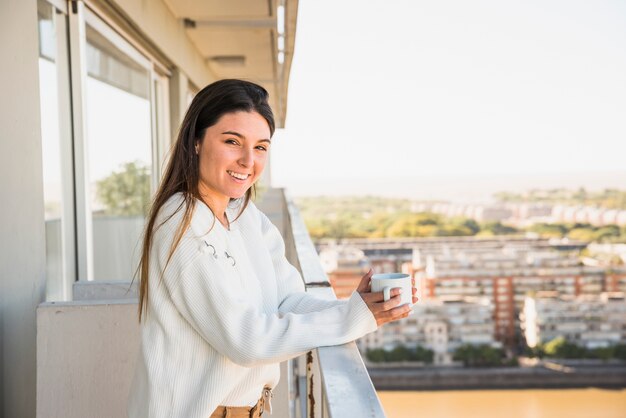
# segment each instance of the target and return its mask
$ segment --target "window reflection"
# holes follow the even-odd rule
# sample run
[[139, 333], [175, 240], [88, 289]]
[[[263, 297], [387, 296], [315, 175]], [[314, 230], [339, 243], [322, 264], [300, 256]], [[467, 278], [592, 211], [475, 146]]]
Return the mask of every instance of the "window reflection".
[[152, 166], [150, 82], [150, 71], [135, 62], [93, 28], [87, 25], [87, 137], [89, 178], [91, 183], [91, 201], [93, 228], [94, 276], [96, 280], [130, 280], [139, 255], [139, 239], [143, 228], [145, 211], [149, 202]]

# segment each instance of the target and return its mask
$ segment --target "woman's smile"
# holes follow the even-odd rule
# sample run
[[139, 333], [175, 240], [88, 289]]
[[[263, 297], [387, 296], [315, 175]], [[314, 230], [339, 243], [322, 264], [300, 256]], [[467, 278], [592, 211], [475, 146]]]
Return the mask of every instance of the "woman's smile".
[[250, 175], [251, 174], [245, 174], [239, 173], [232, 171], [227, 171], [231, 176], [238, 180], [240, 180], [242, 181], [247, 179]]

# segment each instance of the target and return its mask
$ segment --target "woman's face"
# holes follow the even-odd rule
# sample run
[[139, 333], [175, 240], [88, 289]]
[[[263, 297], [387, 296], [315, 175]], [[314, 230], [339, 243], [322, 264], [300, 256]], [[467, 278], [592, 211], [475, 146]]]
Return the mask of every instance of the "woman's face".
[[219, 206], [211, 209], [223, 209], [220, 205], [226, 205], [231, 198], [241, 198], [260, 176], [267, 161], [270, 144], [270, 129], [266, 120], [257, 112], [240, 111], [224, 114], [216, 124], [206, 129], [204, 137], [195, 145], [199, 158], [199, 189], [201, 196], [210, 202]]

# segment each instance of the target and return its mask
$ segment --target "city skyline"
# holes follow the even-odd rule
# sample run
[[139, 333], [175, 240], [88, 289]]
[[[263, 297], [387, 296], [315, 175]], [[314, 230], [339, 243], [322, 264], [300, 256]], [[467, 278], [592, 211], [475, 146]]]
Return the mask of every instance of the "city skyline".
[[508, 173], [476, 174], [470, 173], [465, 175], [455, 174], [428, 175], [409, 177], [385, 177], [339, 178], [331, 179], [311, 177], [291, 183], [274, 185], [285, 187], [291, 196], [297, 197], [318, 196], [360, 196], [367, 195], [403, 198], [420, 201], [439, 200], [461, 203], [489, 203], [493, 201], [493, 195], [498, 192], [509, 192], [520, 193], [535, 189], [545, 190], [552, 189], [563, 189], [576, 190], [582, 187], [589, 191], [600, 191], [606, 189], [626, 190], [626, 170], [617, 170], [613, 171], [545, 173], [524, 173], [514, 174]]

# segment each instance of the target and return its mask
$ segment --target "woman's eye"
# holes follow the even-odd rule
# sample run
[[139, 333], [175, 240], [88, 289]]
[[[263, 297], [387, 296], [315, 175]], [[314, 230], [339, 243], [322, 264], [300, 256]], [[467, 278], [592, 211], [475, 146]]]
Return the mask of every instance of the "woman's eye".
[[230, 144], [235, 144], [236, 146], [237, 142], [237, 141], [233, 139], [227, 139], [225, 142], [225, 143]]
[[257, 146], [257, 149], [264, 151], [267, 151], [267, 148], [265, 146], [259, 145], [261, 146]]

